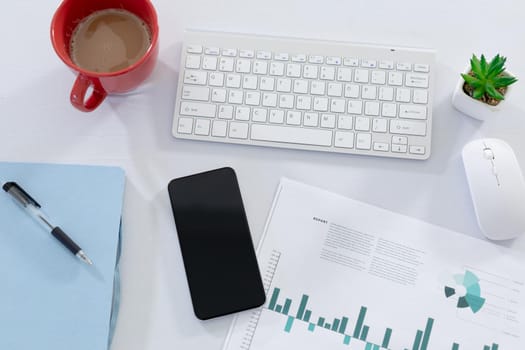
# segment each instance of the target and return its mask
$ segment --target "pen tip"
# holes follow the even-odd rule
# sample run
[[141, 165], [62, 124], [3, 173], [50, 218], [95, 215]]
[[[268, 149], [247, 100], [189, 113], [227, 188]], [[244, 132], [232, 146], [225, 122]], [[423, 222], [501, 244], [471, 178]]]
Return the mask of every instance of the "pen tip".
[[79, 251], [77, 254], [78, 257], [84, 262], [89, 265], [93, 265], [93, 263], [89, 257], [82, 251]]

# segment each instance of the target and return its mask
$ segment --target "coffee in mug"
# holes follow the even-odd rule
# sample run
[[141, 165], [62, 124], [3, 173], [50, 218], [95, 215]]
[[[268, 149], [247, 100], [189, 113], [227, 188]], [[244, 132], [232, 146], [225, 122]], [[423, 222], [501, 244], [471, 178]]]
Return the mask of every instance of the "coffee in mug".
[[120, 9], [104, 9], [91, 14], [80, 22], [71, 36], [70, 47], [70, 55], [73, 62], [83, 69], [101, 73], [109, 73], [119, 71], [132, 65], [145, 55], [151, 44], [151, 33], [147, 24], [136, 15], [126, 10]]

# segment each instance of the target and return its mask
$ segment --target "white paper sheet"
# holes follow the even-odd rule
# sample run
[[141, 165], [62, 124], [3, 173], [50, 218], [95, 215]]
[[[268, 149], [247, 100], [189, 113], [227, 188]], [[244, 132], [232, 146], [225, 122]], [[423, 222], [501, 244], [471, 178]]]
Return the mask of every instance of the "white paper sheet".
[[258, 257], [267, 293], [267, 301], [263, 307], [240, 314], [234, 319], [223, 350], [333, 349], [364, 350], [392, 349], [429, 350], [516, 350], [522, 348], [525, 332], [523, 320], [525, 271], [524, 261], [505, 248], [455, 232], [283, 178], [278, 189], [258, 250]]

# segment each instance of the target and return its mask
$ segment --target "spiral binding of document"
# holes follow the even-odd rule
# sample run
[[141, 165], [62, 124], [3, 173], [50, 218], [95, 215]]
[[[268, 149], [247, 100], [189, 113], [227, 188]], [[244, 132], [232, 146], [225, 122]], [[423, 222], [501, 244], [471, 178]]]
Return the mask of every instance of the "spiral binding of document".
[[430, 156], [431, 146], [433, 79], [435, 54], [432, 50], [404, 48], [312, 40], [194, 31], [187, 31], [184, 38], [172, 133], [178, 138], [219, 142], [412, 159], [426, 159]]

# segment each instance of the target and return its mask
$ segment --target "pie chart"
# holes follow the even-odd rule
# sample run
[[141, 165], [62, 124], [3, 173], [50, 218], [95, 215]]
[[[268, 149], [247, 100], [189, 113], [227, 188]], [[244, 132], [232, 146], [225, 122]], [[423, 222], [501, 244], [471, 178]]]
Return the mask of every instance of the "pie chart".
[[444, 292], [446, 297], [449, 298], [457, 294], [458, 294], [458, 288], [467, 292], [458, 297], [457, 308], [470, 308], [474, 314], [481, 310], [485, 302], [485, 299], [481, 297], [481, 291], [479, 283], [479, 278], [473, 273], [467, 270], [464, 274], [456, 274], [453, 276], [456, 284], [454, 287], [450, 286], [444, 286]]

